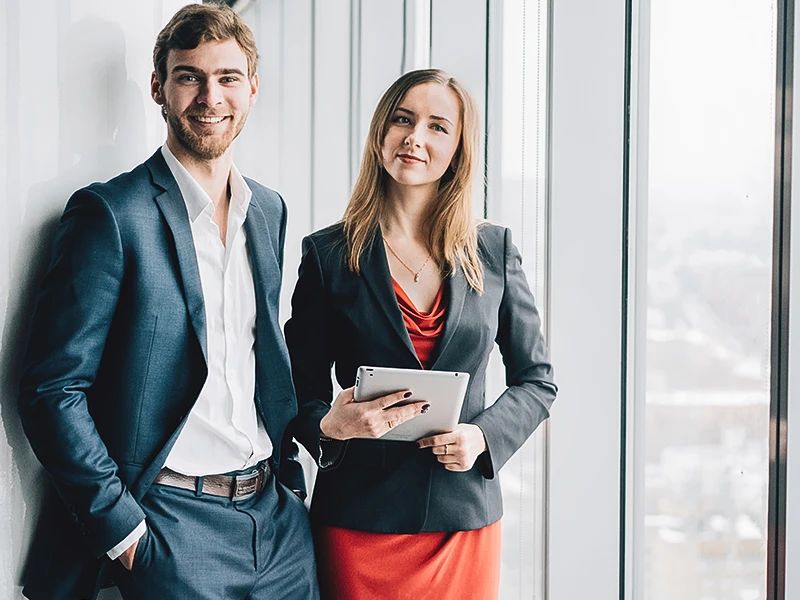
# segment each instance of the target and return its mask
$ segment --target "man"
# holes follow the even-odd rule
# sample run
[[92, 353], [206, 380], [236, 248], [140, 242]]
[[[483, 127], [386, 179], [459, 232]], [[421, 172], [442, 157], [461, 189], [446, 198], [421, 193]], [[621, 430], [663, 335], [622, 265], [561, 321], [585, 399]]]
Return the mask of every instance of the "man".
[[184, 6], [157, 36], [151, 92], [168, 125], [167, 142], [145, 163], [107, 183], [91, 185], [75, 193], [67, 205], [56, 237], [50, 266], [38, 297], [21, 381], [20, 412], [31, 445], [50, 476], [61, 502], [46, 514], [33, 545], [24, 593], [31, 599], [92, 598], [113, 579], [126, 599], [318, 599], [312, 545], [306, 507], [290, 489], [303, 496], [303, 476], [285, 426], [297, 412], [287, 353], [277, 319], [287, 209], [278, 194], [242, 177], [232, 162], [233, 145], [258, 94], [257, 52], [252, 33], [234, 12], [222, 4]]

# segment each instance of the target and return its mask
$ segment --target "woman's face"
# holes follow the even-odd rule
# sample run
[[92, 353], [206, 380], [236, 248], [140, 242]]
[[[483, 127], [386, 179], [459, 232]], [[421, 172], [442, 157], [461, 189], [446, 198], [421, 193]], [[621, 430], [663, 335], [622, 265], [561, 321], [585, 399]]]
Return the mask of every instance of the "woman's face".
[[393, 180], [400, 185], [415, 186], [436, 185], [451, 163], [458, 147], [461, 131], [459, 98], [447, 86], [436, 83], [424, 83], [411, 88], [390, 117], [389, 127], [383, 141], [382, 154], [384, 167]]

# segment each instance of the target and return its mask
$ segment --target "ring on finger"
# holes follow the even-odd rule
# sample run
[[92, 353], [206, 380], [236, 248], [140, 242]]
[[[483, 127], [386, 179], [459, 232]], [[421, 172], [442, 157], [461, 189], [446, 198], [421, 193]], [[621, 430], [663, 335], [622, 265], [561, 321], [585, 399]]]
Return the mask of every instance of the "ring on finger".
[[387, 425], [389, 429], [393, 429], [394, 425], [392, 421], [388, 421], [387, 424]]
[[444, 454], [447, 455], [448, 453], [448, 448], [449, 444], [446, 443], [444, 446]]

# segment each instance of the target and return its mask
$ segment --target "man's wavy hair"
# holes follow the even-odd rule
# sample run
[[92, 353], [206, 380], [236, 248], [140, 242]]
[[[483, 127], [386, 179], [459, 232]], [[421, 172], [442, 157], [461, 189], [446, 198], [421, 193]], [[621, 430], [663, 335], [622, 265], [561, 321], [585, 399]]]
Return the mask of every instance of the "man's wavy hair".
[[207, 4], [191, 4], [180, 9], [158, 35], [154, 48], [153, 57], [154, 68], [158, 81], [163, 84], [167, 77], [167, 58], [170, 50], [188, 50], [196, 48], [202, 43], [212, 41], [220, 42], [234, 39], [242, 49], [248, 60], [248, 77], [252, 78], [256, 72], [258, 60], [258, 52], [253, 33], [241, 18], [227, 5], [219, 3], [209, 3]]

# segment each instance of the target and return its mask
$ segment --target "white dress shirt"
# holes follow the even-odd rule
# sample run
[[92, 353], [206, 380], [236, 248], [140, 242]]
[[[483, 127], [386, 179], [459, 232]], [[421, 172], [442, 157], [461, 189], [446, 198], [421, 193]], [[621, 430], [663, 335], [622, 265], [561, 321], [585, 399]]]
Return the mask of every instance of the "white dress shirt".
[[229, 182], [231, 196], [225, 246], [221, 242], [219, 229], [213, 219], [214, 206], [209, 196], [164, 144], [162, 153], [179, 187], [187, 207], [196, 253], [205, 306], [208, 362], [208, 377], [166, 462], [168, 468], [186, 475], [198, 476], [224, 473], [252, 466], [273, 454], [271, 441], [258, 416], [254, 399], [255, 389], [255, 346], [256, 302], [252, 267], [247, 248], [244, 224], [252, 193], [236, 167], [232, 164]]
[[[214, 206], [210, 197], [164, 144], [160, 150], [178, 185], [186, 205], [195, 248], [204, 300], [207, 338], [208, 377], [166, 461], [166, 467], [183, 474], [193, 476], [219, 474], [251, 467], [272, 454], [272, 443], [257, 413], [255, 402], [255, 346], [256, 302], [252, 267], [248, 253], [244, 225], [252, 193], [236, 167], [232, 165], [229, 177], [230, 203], [225, 245], [221, 241], [219, 228], [213, 220]], [[146, 527], [143, 520], [134, 531], [107, 554], [113, 561], [145, 533]]]

